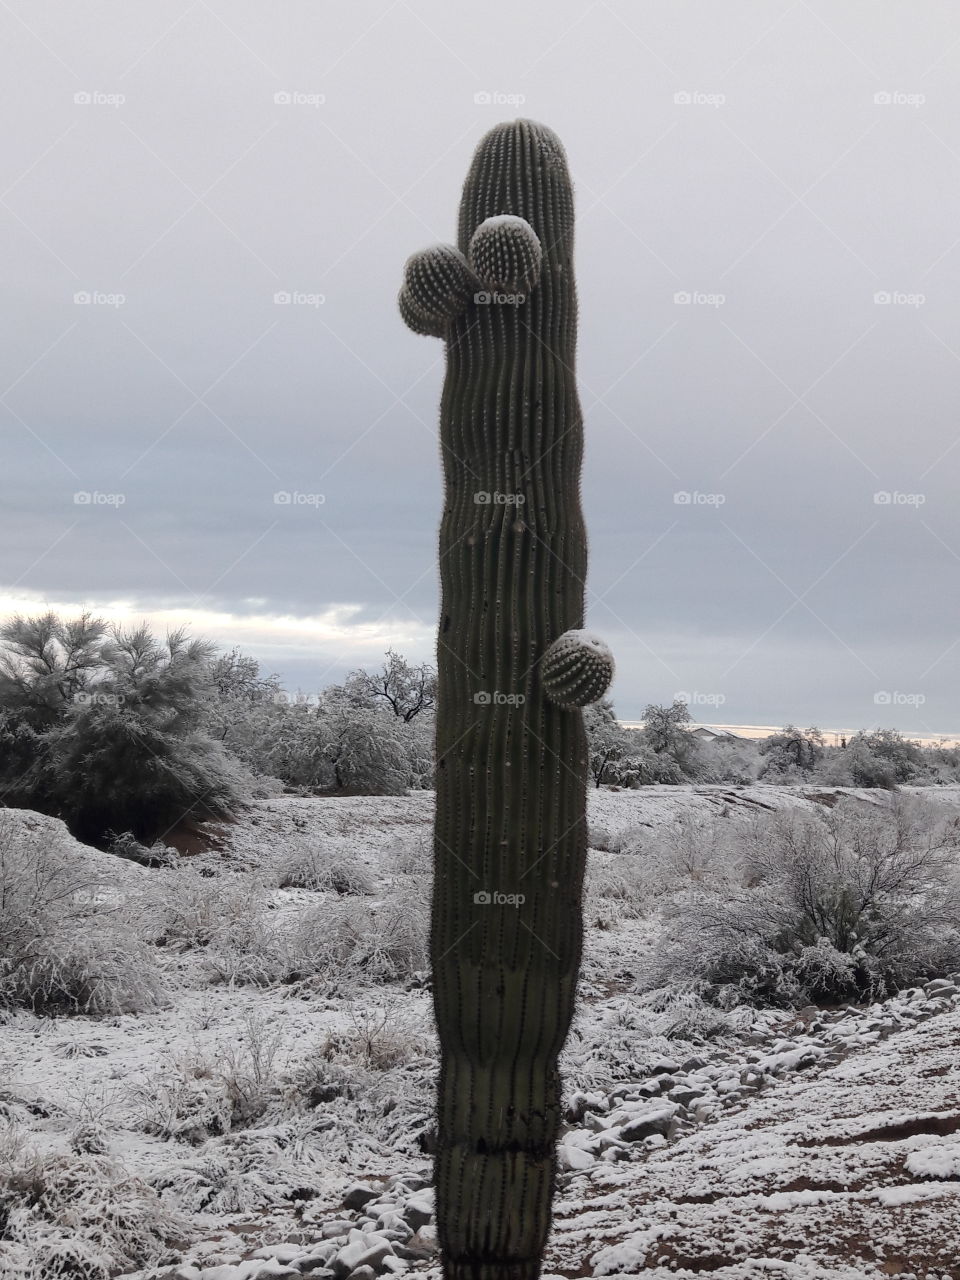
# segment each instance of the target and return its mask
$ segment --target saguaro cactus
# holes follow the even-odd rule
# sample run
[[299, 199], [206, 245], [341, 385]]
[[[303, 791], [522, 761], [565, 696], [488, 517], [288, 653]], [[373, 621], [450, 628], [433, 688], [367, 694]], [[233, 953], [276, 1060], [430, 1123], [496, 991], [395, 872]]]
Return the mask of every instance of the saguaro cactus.
[[575, 381], [576, 301], [573, 270], [573, 197], [563, 148], [549, 128], [524, 119], [497, 126], [482, 139], [473, 160], [460, 203], [458, 247], [439, 245], [414, 255], [406, 264], [399, 310], [412, 330], [445, 338], [447, 365], [439, 418], [446, 495], [440, 533], [441, 615], [438, 645], [436, 808], [431, 944], [434, 1004], [441, 1048], [435, 1172], [438, 1228], [445, 1276], [452, 1280], [532, 1280], [538, 1275], [550, 1223], [560, 1112], [558, 1061], [572, 1018], [582, 944], [582, 895], [586, 853], [587, 750], [581, 707], [602, 697], [613, 673], [612, 657], [603, 642], [583, 629], [586, 541], [580, 502], [582, 421]]

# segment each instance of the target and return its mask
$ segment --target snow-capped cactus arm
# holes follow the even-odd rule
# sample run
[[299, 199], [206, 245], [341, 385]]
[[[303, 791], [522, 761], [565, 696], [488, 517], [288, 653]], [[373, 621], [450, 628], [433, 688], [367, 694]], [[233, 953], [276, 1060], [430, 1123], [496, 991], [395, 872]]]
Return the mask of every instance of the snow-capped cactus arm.
[[581, 708], [599, 701], [607, 691], [612, 681], [615, 668], [612, 652], [604, 641], [592, 631], [571, 628], [552, 643], [544, 655], [540, 665], [542, 685], [547, 698], [560, 707]]
[[527, 293], [535, 287], [539, 279], [542, 260], [542, 247], [536, 233], [526, 220], [514, 215], [498, 215], [486, 219], [477, 228], [470, 240], [468, 260], [479, 279], [488, 287], [501, 289], [510, 294]]
[[439, 244], [416, 252], [408, 259], [404, 271], [404, 282], [398, 299], [401, 318], [415, 333], [444, 338], [452, 321], [463, 312], [483, 286], [468, 264], [464, 254], [452, 245]]

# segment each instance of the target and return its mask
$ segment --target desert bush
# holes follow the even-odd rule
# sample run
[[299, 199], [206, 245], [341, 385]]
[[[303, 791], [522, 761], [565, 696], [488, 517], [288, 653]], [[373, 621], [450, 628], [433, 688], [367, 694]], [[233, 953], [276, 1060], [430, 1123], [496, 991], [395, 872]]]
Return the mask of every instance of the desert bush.
[[199, 868], [186, 864], [153, 876], [140, 896], [141, 929], [152, 940], [187, 950], [205, 948], [214, 942], [233, 936], [242, 937], [255, 927], [264, 910], [264, 905], [269, 889], [262, 878], [242, 872], [227, 872], [218, 875], [206, 874]]
[[432, 851], [428, 838], [421, 834], [413, 835], [394, 836], [383, 849], [390, 859], [389, 866], [399, 874], [425, 878], [431, 873]]
[[93, 843], [103, 843], [108, 831], [131, 831], [138, 840], [152, 840], [189, 815], [223, 817], [237, 808], [251, 781], [247, 769], [200, 729], [203, 697], [209, 683], [213, 646], [175, 631], [161, 644], [145, 625], [128, 632], [87, 616], [73, 622], [50, 614], [35, 618], [15, 617], [0, 627], [0, 709], [3, 713], [2, 739], [11, 747], [17, 772], [12, 777], [5, 758], [0, 765], [0, 784], [10, 787], [18, 803], [65, 819], [74, 835]]
[[31, 1280], [107, 1280], [118, 1273], [155, 1263], [169, 1252], [170, 1244], [183, 1239], [183, 1221], [163, 1206], [154, 1191], [112, 1159], [101, 1155], [42, 1155], [32, 1149], [15, 1126], [0, 1127], [0, 1272]]
[[341, 851], [325, 848], [311, 842], [302, 841], [293, 844], [282, 852], [277, 862], [278, 883], [281, 888], [296, 887], [332, 892], [345, 896], [371, 894], [374, 889], [373, 879], [368, 867], [358, 860], [356, 854], [349, 855]]
[[372, 903], [347, 898], [322, 904], [305, 913], [296, 926], [294, 950], [302, 959], [302, 971], [315, 973], [334, 972], [362, 982], [396, 981], [408, 979], [428, 965], [428, 910], [425, 898], [418, 892], [401, 891], [388, 901]]
[[756, 819], [743, 829], [731, 876], [696, 885], [674, 904], [665, 936], [652, 970], [655, 986], [674, 980], [698, 983], [709, 999], [722, 1004], [746, 1002], [779, 1004], [826, 1003], [876, 996], [956, 968], [960, 961], [960, 829], [957, 819], [921, 800], [896, 798], [888, 805], [867, 807], [850, 800], [824, 812], [788, 811]]
[[591, 853], [588, 862], [584, 908], [584, 921], [602, 929], [608, 929], [624, 920], [639, 917], [644, 913], [644, 902], [647, 892], [646, 880], [637, 859], [630, 855], [606, 855]]
[[38, 1012], [74, 1012], [97, 1014], [140, 1012], [167, 1004], [162, 981], [154, 959], [132, 929], [121, 906], [111, 900], [107, 877], [78, 862], [46, 826], [30, 829], [0, 811], [0, 1004], [24, 1005]]
[[140, 842], [130, 831], [118, 833], [106, 832], [108, 851], [117, 856], [151, 868], [172, 866], [177, 858], [176, 850], [157, 841], [148, 846]]
[[275, 1062], [282, 1038], [262, 1017], [251, 1011], [243, 1018], [238, 1039], [218, 1045], [215, 1055], [196, 1053], [169, 1061], [146, 1082], [136, 1084], [131, 1091], [132, 1100], [139, 1113], [139, 1125], [146, 1133], [198, 1146], [213, 1136], [220, 1136], [252, 1125], [265, 1114], [271, 1102], [279, 1096]]

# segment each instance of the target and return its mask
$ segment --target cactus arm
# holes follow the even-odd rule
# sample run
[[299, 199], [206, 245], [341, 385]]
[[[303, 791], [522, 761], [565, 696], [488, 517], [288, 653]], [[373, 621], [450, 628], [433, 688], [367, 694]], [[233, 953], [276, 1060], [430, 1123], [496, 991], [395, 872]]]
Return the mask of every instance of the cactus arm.
[[431, 936], [434, 1010], [440, 1043], [435, 1170], [438, 1228], [445, 1280], [537, 1280], [550, 1224], [562, 1095], [557, 1063], [571, 1023], [582, 947], [582, 897], [586, 855], [587, 746], [581, 708], [602, 683], [605, 645], [582, 640], [586, 543], [580, 500], [582, 421], [575, 380], [576, 302], [573, 273], [573, 197], [562, 146], [550, 129], [524, 119], [496, 126], [479, 144], [462, 193], [456, 258], [448, 246], [408, 260], [400, 308], [410, 327], [445, 338], [447, 365], [439, 415], [445, 503], [440, 528], [441, 612], [438, 645], [436, 808]]

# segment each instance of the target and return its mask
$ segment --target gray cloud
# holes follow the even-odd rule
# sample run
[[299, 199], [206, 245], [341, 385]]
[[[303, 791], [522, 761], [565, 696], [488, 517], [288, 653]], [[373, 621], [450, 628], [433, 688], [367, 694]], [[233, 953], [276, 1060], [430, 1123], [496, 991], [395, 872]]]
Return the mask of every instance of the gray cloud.
[[[13, 0], [2, 13], [4, 84], [18, 121], [2, 140], [6, 302], [0, 356], [5, 458], [0, 574], [6, 598], [233, 617], [217, 634], [227, 643], [254, 617], [261, 627], [250, 645], [301, 687], [338, 676], [396, 638], [424, 658], [436, 612], [435, 544], [441, 497], [436, 428], [443, 348], [405, 332], [394, 310], [403, 259], [422, 244], [452, 237], [460, 186], [474, 142], [497, 119], [523, 113], [546, 121], [564, 137], [578, 189], [579, 370], [587, 427], [584, 499], [591, 539], [590, 620], [618, 650], [617, 708], [629, 718], [680, 689], [724, 695], [702, 718], [747, 722], [896, 723], [913, 732], [960, 731], [956, 591], [960, 552], [957, 504], [960, 235], [960, 29], [953, 6], [862, 3], [586, 4], [487, 7], [482, 14], [436, 3], [358, 3], [337, 12], [293, 0], [280, 12], [255, 4], [101, 5], [97, 18], [59, 0], [41, 10]], [[269, 634], [268, 618], [325, 618], [335, 606], [353, 606], [340, 629]], [[923, 693], [921, 706], [875, 703], [877, 691]], [[123, 504], [74, 502], [75, 492], [123, 496]], [[278, 505], [274, 494], [324, 495]]]

